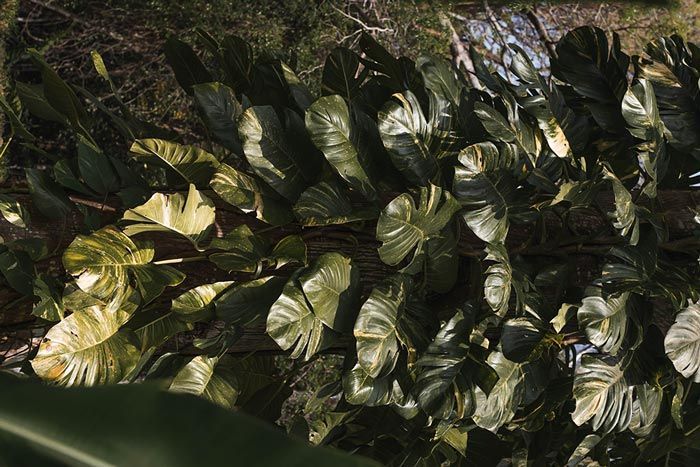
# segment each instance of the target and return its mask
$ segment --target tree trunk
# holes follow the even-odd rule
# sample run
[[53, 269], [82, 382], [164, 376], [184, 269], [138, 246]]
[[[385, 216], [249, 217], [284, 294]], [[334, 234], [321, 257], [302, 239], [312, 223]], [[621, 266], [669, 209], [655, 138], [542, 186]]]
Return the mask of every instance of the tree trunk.
[[[614, 210], [613, 193], [602, 193], [597, 200], [598, 207], [572, 210], [565, 226], [559, 217], [549, 212], [544, 216], [543, 230], [528, 226], [511, 225], [507, 241], [511, 255], [519, 254], [546, 257], [569, 257], [576, 265], [575, 281], [578, 285], [585, 286], [599, 273], [599, 260], [611, 246], [623, 243], [603, 214]], [[359, 268], [365, 295], [383, 278], [396, 269], [381, 263], [377, 253], [378, 243], [375, 238], [375, 222], [369, 222], [360, 230], [354, 230], [346, 226], [304, 228], [294, 225], [270, 230], [267, 234], [274, 240], [293, 233], [301, 234], [307, 245], [309, 260], [327, 252], [340, 251], [351, 257]], [[49, 244], [49, 249], [58, 253], [37, 266], [43, 270], [62, 273], [60, 253], [67, 247], [77, 234], [85, 233], [82, 216], [76, 209], [63, 221], [48, 220], [34, 209], [29, 194], [18, 194], [14, 197], [31, 212], [32, 218], [30, 228], [22, 229], [0, 219], [0, 236], [6, 241], [33, 238], [45, 239]], [[659, 201], [669, 233], [669, 241], [661, 246], [666, 250], [683, 251], [684, 245], [697, 241], [693, 234], [697, 225], [694, 220], [695, 201], [692, 191], [665, 191], [659, 193]], [[185, 282], [176, 288], [169, 288], [160, 300], [165, 312], [169, 307], [169, 300], [186, 289], [200, 284], [223, 280], [241, 280], [250, 276], [220, 270], [208, 261], [174, 264], [188, 276]], [[0, 338], [4, 332], [29, 326], [34, 319], [31, 313], [31, 301], [6, 288], [0, 291], [0, 302], [4, 305], [0, 314]], [[215, 201], [216, 209], [215, 235], [221, 237], [238, 225], [247, 224], [255, 231], [268, 226], [224, 203], [213, 192], [205, 192]], [[156, 260], [197, 255], [189, 241], [179, 236], [166, 234], [141, 234], [137, 239], [155, 239]], [[267, 351], [278, 351], [276, 344], [266, 335], [261, 327], [247, 329], [232, 352]], [[483, 258], [483, 243], [464, 226], [460, 234], [459, 250], [461, 256]], [[102, 209], [104, 223], [116, 223], [121, 215], [117, 198], [109, 198]], [[99, 202], [73, 198], [74, 202], [96, 208], [102, 207]], [[17, 299], [17, 306], [6, 306]], [[276, 273], [285, 274], [289, 272], [282, 270]]]

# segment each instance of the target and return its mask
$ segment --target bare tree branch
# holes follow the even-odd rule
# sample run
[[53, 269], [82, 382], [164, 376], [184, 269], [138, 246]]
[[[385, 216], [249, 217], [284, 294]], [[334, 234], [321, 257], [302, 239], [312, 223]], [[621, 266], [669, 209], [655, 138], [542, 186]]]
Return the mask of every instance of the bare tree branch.
[[533, 8], [529, 8], [524, 11], [526, 16], [535, 29], [538, 35], [540, 40], [545, 46], [550, 56], [555, 59], [557, 58], [557, 54], [556, 50], [555, 45], [543, 23], [537, 15], [536, 10], [536, 6], [533, 6]]
[[442, 25], [451, 35], [451, 39], [450, 48], [454, 64], [455, 64], [459, 70], [463, 64], [467, 72], [467, 76], [472, 87], [479, 90], [484, 89], [476, 76], [475, 68], [468, 51], [447, 15], [440, 13], [440, 21]]

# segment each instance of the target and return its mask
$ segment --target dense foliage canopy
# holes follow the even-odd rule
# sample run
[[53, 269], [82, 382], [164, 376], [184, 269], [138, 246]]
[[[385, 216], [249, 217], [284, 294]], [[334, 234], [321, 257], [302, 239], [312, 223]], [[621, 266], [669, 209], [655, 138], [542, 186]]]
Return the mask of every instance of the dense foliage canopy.
[[[298, 420], [289, 431], [319, 445], [329, 445], [391, 465], [440, 465], [443, 461], [490, 466], [505, 458], [518, 465], [575, 465], [587, 456], [600, 462], [675, 460], [679, 449], [700, 445], [700, 370], [700, 243], [693, 205], [671, 213], [664, 203], [670, 190], [692, 197], [692, 176], [700, 170], [700, 49], [676, 36], [651, 42], [643, 55], [630, 57], [602, 30], [586, 26], [568, 33], [557, 46], [550, 78], [541, 75], [529, 56], [515, 47], [511, 82], [490, 70], [478, 52], [470, 51], [480, 86], [473, 86], [462, 72], [440, 57], [395, 58], [367, 34], [360, 41], [362, 56], [346, 48], [335, 49], [323, 65], [322, 96], [313, 96], [289, 65], [271, 57], [255, 57], [246, 41], [232, 35], [220, 41], [199, 30], [204, 61], [180, 39], [169, 39], [165, 53], [177, 79], [195, 105], [210, 141], [191, 146], [133, 114], [120, 98], [99, 53], [92, 53], [96, 70], [114, 90], [115, 110], [81, 87], [65, 83], [34, 50], [28, 52], [43, 76], [40, 84], [15, 83], [18, 99], [0, 100], [15, 138], [50, 162], [49, 170], [26, 170], [32, 209], [9, 194], [0, 194], [0, 209], [15, 239], [1, 245], [0, 270], [8, 287], [34, 299], [33, 315], [52, 324], [30, 362], [15, 369], [61, 386], [153, 382], [170, 391], [197, 395], [228, 409], [242, 409], [275, 421], [288, 390], [289, 370], [276, 369], [270, 356], [229, 354], [246, 329], [260, 325], [291, 360], [311, 361], [326, 350], [344, 355], [343, 378], [320, 388], [306, 407], [329, 406], [322, 419]], [[60, 123], [75, 135], [75, 157], [57, 159], [36, 146], [36, 137], [21, 123], [24, 109], [35, 117]], [[30, 209], [59, 223], [74, 222], [79, 211], [79, 232], [65, 248], [48, 249], [53, 240], [16, 233], [31, 226]], [[91, 131], [92, 109], [106, 114], [131, 145], [129, 160], [104, 152]], [[213, 265], [224, 279], [211, 282], [186, 271], [194, 261]], [[204, 329], [193, 342], [198, 355], [178, 350], [177, 335]], [[159, 253], [175, 238], [185, 239], [189, 250], [166, 258]], [[248, 213], [237, 226], [221, 222], [225, 211]], [[335, 239], [337, 248], [311, 249], [311, 238]], [[45, 266], [54, 256], [62, 259], [60, 269]]]

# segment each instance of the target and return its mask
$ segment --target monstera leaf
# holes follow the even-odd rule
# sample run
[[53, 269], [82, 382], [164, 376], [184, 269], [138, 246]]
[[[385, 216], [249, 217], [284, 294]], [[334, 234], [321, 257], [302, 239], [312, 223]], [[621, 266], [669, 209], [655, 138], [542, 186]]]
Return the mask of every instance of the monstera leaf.
[[634, 387], [634, 399], [630, 424], [630, 429], [636, 436], [645, 437], [649, 436], [654, 429], [660, 411], [663, 398], [663, 392], [662, 388], [645, 383]]
[[48, 381], [67, 386], [117, 383], [135, 367], [140, 357], [137, 337], [130, 331], [121, 328], [130, 317], [129, 311], [121, 309], [116, 310], [97, 306], [75, 312], [51, 328], [40, 345], [37, 355], [32, 361], [32, 366], [37, 375]]
[[482, 240], [489, 243], [502, 243], [506, 238], [510, 223], [509, 217], [516, 216], [518, 194], [508, 170], [515, 163], [515, 155], [507, 145], [500, 150], [493, 143], [487, 142], [469, 146], [460, 152], [459, 159], [462, 165], [455, 167], [453, 190], [456, 198], [464, 208], [462, 215], [469, 228]]
[[408, 299], [410, 280], [407, 276], [397, 275], [390, 277], [374, 288], [360, 310], [353, 331], [356, 341], [358, 362], [371, 378], [376, 378], [389, 374], [396, 364], [399, 354], [400, 343], [398, 326]]
[[319, 226], [337, 224], [342, 224], [376, 218], [378, 214], [374, 208], [366, 208], [354, 210], [350, 200], [339, 183], [323, 181], [308, 188], [302, 193], [294, 207], [295, 216], [306, 226]]
[[291, 277], [284, 287], [281, 294], [271, 307], [267, 319], [267, 333], [275, 340], [282, 350], [287, 350], [293, 348], [290, 357], [295, 359], [299, 357], [306, 351], [305, 360], [309, 359], [322, 348], [324, 333], [324, 323], [315, 315], [302, 290], [298, 283], [300, 270]]
[[259, 321], [264, 320], [271, 307], [281, 294], [286, 281], [283, 277], [268, 276], [245, 282], [240, 282], [216, 297], [214, 304], [216, 317], [228, 323], [238, 325], [247, 325]]
[[515, 44], [509, 45], [514, 51], [511, 69], [522, 83], [531, 90], [532, 95], [519, 97], [518, 101], [528, 113], [534, 117], [550, 148], [558, 157], [572, 159], [572, 145], [569, 140], [569, 134], [573, 140], [580, 139], [580, 135], [576, 135], [568, 126], [572, 124], [574, 120], [570, 110], [562, 100], [558, 100], [551, 95], [556, 93], [556, 84], [552, 83], [551, 87], [552, 91], [550, 95], [550, 87], [535, 67], [525, 51]]
[[270, 247], [268, 241], [261, 237], [254, 234], [247, 225], [242, 225], [237, 227], [223, 237], [213, 239], [210, 248], [214, 249], [225, 250], [225, 253], [215, 253], [209, 256], [209, 259], [220, 268], [229, 271], [238, 271], [242, 272], [253, 273], [262, 269], [262, 262], [266, 255]]
[[622, 114], [626, 121], [631, 134], [644, 142], [637, 145], [638, 157], [642, 163], [642, 168], [646, 177], [643, 192], [652, 197], [656, 197], [657, 186], [665, 174], [665, 170], [668, 163], [664, 138], [665, 129], [659, 113], [653, 88], [650, 82], [646, 80], [640, 80], [627, 90], [622, 102]]
[[402, 94], [394, 94], [394, 100], [387, 103], [378, 115], [378, 122], [381, 137], [394, 165], [399, 171], [410, 183], [423, 186], [428, 184], [437, 171], [438, 167], [437, 161], [429, 149], [431, 132], [430, 126], [424, 115], [416, 96], [409, 90]]
[[530, 318], [520, 317], [508, 320], [504, 324], [501, 339], [501, 344], [504, 356], [509, 360], [518, 363], [523, 363], [527, 362], [533, 351], [540, 343], [545, 336], [535, 320]]
[[477, 426], [491, 431], [495, 433], [499, 428], [512, 419], [523, 397], [523, 383], [525, 376], [523, 370], [523, 365], [510, 361], [500, 351], [495, 351], [488, 355], [487, 363], [498, 373], [498, 381], [487, 396], [480, 387], [475, 389], [476, 399], [476, 410], [472, 417]]
[[615, 36], [610, 46], [605, 32], [599, 28], [584, 26], [567, 33], [557, 45], [557, 56], [552, 63], [553, 76], [571, 84], [578, 94], [582, 96], [587, 107], [599, 125], [610, 132], [617, 133], [624, 131], [625, 122], [620, 111], [620, 104], [627, 89], [627, 80], [626, 75], [629, 62], [629, 57], [620, 51], [619, 37]]
[[370, 407], [382, 406], [390, 404], [394, 399], [394, 386], [398, 384], [392, 375], [376, 378], [371, 377], [363, 367], [357, 362], [352, 369], [343, 375], [343, 388], [344, 396], [347, 402], [354, 405], [362, 405]]
[[188, 290], [171, 301], [171, 311], [177, 318], [186, 322], [193, 322], [200, 321], [207, 318], [213, 314], [213, 300], [234, 283], [231, 281], [225, 281], [208, 284], [203, 284]]
[[327, 253], [318, 258], [311, 267], [302, 274], [299, 279], [305, 296], [317, 317], [328, 327], [339, 332], [344, 332], [352, 329], [360, 294], [359, 270], [350, 259], [339, 253]]
[[580, 326], [583, 330], [591, 343], [598, 347], [601, 351], [615, 356], [623, 344], [627, 328], [627, 301], [630, 294], [626, 292], [616, 296], [603, 297], [600, 293], [600, 289], [596, 289], [597, 294], [585, 296], [577, 312], [577, 319]]
[[176, 373], [170, 384], [168, 389], [173, 392], [196, 395], [225, 408], [232, 408], [238, 396], [238, 391], [236, 384], [235, 376], [230, 370], [219, 364], [219, 358], [200, 355], [193, 358]]
[[211, 187], [223, 200], [247, 213], [254, 212], [257, 218], [272, 225], [282, 225], [290, 222], [293, 218], [290, 206], [275, 193], [265, 186], [260, 184], [252, 177], [226, 164], [221, 164], [211, 180]]
[[472, 318], [459, 310], [439, 331], [434, 339], [425, 352], [416, 363], [416, 367], [418, 374], [413, 391], [420, 406], [427, 414], [438, 419], [462, 419], [471, 415], [475, 408], [475, 397], [473, 384], [463, 370], [469, 351], [469, 337], [473, 325]]
[[639, 242], [640, 228], [640, 221], [638, 217], [638, 208], [634, 203], [631, 194], [618, 178], [609, 170], [606, 167], [603, 172], [605, 179], [610, 181], [615, 199], [615, 212], [610, 214], [614, 218], [613, 226], [620, 231], [620, 235], [629, 236], [629, 241], [630, 245], [635, 245]]
[[676, 317], [674, 323], [667, 333], [664, 342], [665, 349], [666, 353], [671, 360], [676, 370], [686, 378], [691, 379], [696, 383], [700, 382], [700, 306], [696, 303], [689, 306], [680, 312]]
[[404, 193], [390, 202], [382, 211], [377, 224], [376, 237], [382, 244], [379, 249], [379, 255], [383, 262], [390, 265], [397, 265], [402, 261], [415, 249], [413, 256], [407, 269], [418, 263], [425, 253], [426, 242], [431, 238], [437, 236], [442, 229], [451, 221], [452, 217], [459, 209], [459, 205], [449, 193], [434, 185], [430, 185], [429, 189], [423, 186], [420, 190], [420, 199], [417, 207], [409, 194]]
[[486, 270], [486, 277], [484, 281], [484, 296], [488, 304], [497, 315], [503, 317], [508, 310], [513, 278], [512, 269], [507, 251], [504, 245], [500, 244], [490, 244], [486, 246], [486, 261], [495, 261]]
[[156, 193], [143, 205], [127, 210], [122, 219], [129, 224], [124, 227], [124, 232], [129, 236], [151, 231], [173, 232], [183, 236], [190, 240], [196, 249], [201, 249], [199, 245], [209, 234], [213, 226], [215, 218], [215, 209], [212, 201], [195, 189], [194, 185], [190, 185], [187, 197], [180, 193], [168, 194]]
[[[155, 253], [151, 242], [136, 243], [126, 235], [112, 226], [108, 226], [88, 236], [78, 235], [66, 249], [63, 255], [63, 264], [67, 272], [76, 278], [76, 284], [85, 292], [100, 300], [119, 302], [125, 295], [130, 278], [141, 284], [155, 285], [152, 280], [156, 279], [161, 292], [165, 285], [176, 285], [184, 279], [183, 275], [169, 266], [157, 266], [150, 263]], [[150, 296], [155, 290], [146, 286]]]
[[632, 395], [632, 388], [626, 382], [622, 368], [617, 364], [606, 362], [602, 357], [589, 355], [582, 355], [580, 364], [577, 368], [574, 380], [573, 393], [577, 405], [572, 415], [572, 420], [579, 426], [592, 419], [592, 429], [607, 433], [614, 431], [624, 431], [629, 425], [631, 420], [633, 404]]
[[142, 162], [164, 166], [176, 172], [186, 182], [201, 187], [206, 187], [219, 164], [218, 160], [208, 152], [192, 146], [185, 146], [159, 139], [143, 139], [134, 141], [129, 152]]
[[457, 251], [459, 236], [459, 224], [453, 223], [446, 227], [436, 236], [429, 239], [426, 244], [426, 275], [428, 288], [433, 291], [440, 293], [445, 293], [451, 290], [458, 279], [459, 257]]
[[318, 172], [318, 167], [313, 167], [313, 158], [308, 154], [299, 153], [286, 133], [273, 107], [269, 106], [250, 107], [244, 112], [239, 120], [238, 130], [246, 158], [255, 172], [280, 195], [292, 202], [296, 200], [304, 189], [309, 185], [313, 178], [313, 174]]
[[237, 100], [234, 91], [226, 85], [216, 82], [197, 84], [192, 87], [197, 105], [204, 118], [207, 127], [218, 142], [228, 149], [242, 156], [242, 149], [237, 132], [237, 121], [243, 111], [241, 104]]
[[211, 254], [208, 259], [220, 268], [229, 271], [237, 271], [251, 273], [259, 273], [266, 266], [278, 268], [293, 262], [306, 264], [306, 245], [300, 236], [292, 235], [282, 238], [273, 249], [268, 241], [262, 237], [253, 233], [247, 225], [242, 225], [237, 227], [222, 238], [214, 238], [209, 248], [224, 250], [224, 252]]
[[700, 140], [697, 129], [700, 124], [700, 114], [698, 110], [700, 102], [699, 86], [697, 81], [698, 67], [695, 61], [695, 53], [691, 53], [681, 37], [675, 35], [671, 37], [663, 37], [649, 43], [646, 48], [646, 58], [639, 61], [639, 78], [646, 79], [652, 83], [658, 106], [658, 110], [665, 127], [668, 131], [670, 144], [679, 149], [686, 151], [696, 151]]
[[306, 111], [306, 127], [312, 140], [316, 146], [324, 155], [336, 172], [341, 177], [353, 188], [357, 190], [369, 200], [375, 200], [377, 196], [376, 190], [369, 176], [371, 161], [371, 156], [361, 143], [359, 129], [353, 122], [348, 106], [340, 95], [324, 96], [314, 102]]

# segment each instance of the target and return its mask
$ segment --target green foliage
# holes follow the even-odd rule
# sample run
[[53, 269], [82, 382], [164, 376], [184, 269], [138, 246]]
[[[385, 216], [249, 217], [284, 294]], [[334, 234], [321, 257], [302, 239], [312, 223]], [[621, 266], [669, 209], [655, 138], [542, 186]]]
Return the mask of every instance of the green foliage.
[[[669, 189], [689, 188], [700, 165], [697, 141], [698, 48], [675, 36], [651, 43], [645, 55], [631, 59], [601, 30], [584, 26], [569, 33], [558, 43], [552, 78], [540, 76], [520, 50], [514, 63], [512, 83], [490, 70], [475, 50], [470, 51], [483, 89], [472, 88], [458, 70], [440, 57], [396, 58], [368, 34], [359, 40], [363, 55], [337, 48], [324, 65], [321, 96], [315, 96], [282, 59], [258, 54], [241, 38], [230, 36], [220, 41], [200, 30], [198, 38], [207, 55], [201, 58], [185, 41], [169, 40], [166, 57], [206, 126], [209, 151], [165, 139], [154, 126], [132, 119], [126, 108], [108, 116], [127, 136], [133, 158], [126, 165], [103, 151], [91, 130], [91, 114], [80, 89], [65, 82], [33, 51], [32, 56], [44, 79], [40, 85], [17, 85], [22, 106], [35, 116], [60, 123], [76, 136], [76, 157], [57, 158], [50, 170], [28, 169], [27, 179], [34, 206], [41, 215], [68, 221], [78, 209], [83, 215], [79, 233], [62, 253], [62, 272], [41, 267], [49, 249], [27, 241], [2, 244], [0, 270], [9, 288], [38, 302], [33, 313], [53, 324], [24, 372], [52, 383], [70, 386], [149, 381], [168, 391], [194, 394], [225, 408], [248, 412], [274, 423], [305, 367], [326, 349], [343, 354], [343, 375], [317, 391], [304, 418], [288, 423], [291, 433], [391, 465], [521, 462], [561, 465], [589, 458], [604, 465], [614, 456], [641, 462], [655, 461], [697, 441], [700, 364], [697, 302], [700, 297], [697, 230], [687, 239], [668, 239], [673, 226], [659, 194]], [[277, 368], [261, 354], [239, 358], [226, 354], [251, 326], [262, 328], [292, 362]], [[3, 195], [2, 214], [17, 229], [28, 226], [27, 208]], [[576, 258], [586, 247], [600, 258], [590, 277], [578, 277]], [[195, 327], [209, 329], [194, 340], [197, 356], [178, 351], [181, 337]], [[15, 108], [5, 105], [16, 138], [33, 141]], [[583, 211], [593, 216], [595, 227], [581, 235], [570, 220]], [[164, 259], [157, 253], [180, 236], [187, 253]], [[220, 273], [221, 280], [194, 273], [184, 265], [195, 261]], [[121, 200], [109, 218], [98, 207], [107, 200]], [[612, 200], [609, 213], [598, 204], [601, 193]], [[103, 62], [93, 56], [100, 76], [108, 76]], [[661, 314], [674, 318], [671, 327], [657, 320]], [[310, 414], [321, 405], [328, 409], [320, 418]], [[246, 223], [230, 225], [231, 211]], [[187, 279], [187, 289], [165, 294]], [[65, 440], [50, 429], [43, 434]]]

